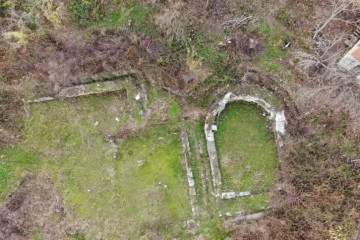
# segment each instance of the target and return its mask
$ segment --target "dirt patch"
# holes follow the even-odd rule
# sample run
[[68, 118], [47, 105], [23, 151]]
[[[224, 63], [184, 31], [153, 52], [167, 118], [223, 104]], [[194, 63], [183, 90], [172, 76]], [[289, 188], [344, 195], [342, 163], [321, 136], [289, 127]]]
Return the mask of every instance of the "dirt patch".
[[[255, 34], [250, 34], [240, 33], [229, 39], [227, 44], [228, 48], [228, 53], [231, 57], [235, 59], [239, 54], [245, 55], [249, 57], [254, 57], [264, 52], [265, 48], [265, 47], [264, 43], [262, 43], [259, 37]], [[242, 57], [246, 59], [246, 58], [247, 57], [243, 56]]]
[[181, 118], [183, 119], [196, 120], [200, 120], [205, 119], [206, 113], [207, 112], [203, 109], [191, 106], [191, 105], [186, 104], [182, 104], [181, 114]]
[[13, 145], [20, 135], [22, 127], [20, 120], [23, 114], [23, 103], [19, 96], [15, 92], [7, 91], [0, 91], [0, 146], [9, 145]]
[[4, 203], [0, 207], [0, 239], [16, 240], [25, 239], [30, 239], [34, 234], [39, 235], [44, 239], [65, 239], [73, 233], [78, 234], [80, 228], [78, 227], [70, 226], [66, 221], [66, 215], [63, 202], [49, 176], [44, 175], [38, 176], [26, 175], [22, 180], [18, 189], [8, 197]]

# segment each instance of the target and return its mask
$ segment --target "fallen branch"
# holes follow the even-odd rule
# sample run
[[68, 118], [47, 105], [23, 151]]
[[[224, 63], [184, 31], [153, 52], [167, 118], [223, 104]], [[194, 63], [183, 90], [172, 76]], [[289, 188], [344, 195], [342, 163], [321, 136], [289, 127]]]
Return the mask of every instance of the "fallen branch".
[[232, 19], [224, 22], [222, 25], [225, 30], [233, 30], [237, 29], [246, 24], [250, 22], [253, 18], [252, 16], [244, 14], [244, 15], [240, 16], [242, 17]]
[[266, 215], [266, 212], [259, 212], [257, 213], [242, 215], [237, 215], [239, 216], [232, 220], [230, 220], [230, 221], [236, 224], [239, 224], [245, 222], [249, 222], [256, 221], [258, 220]]

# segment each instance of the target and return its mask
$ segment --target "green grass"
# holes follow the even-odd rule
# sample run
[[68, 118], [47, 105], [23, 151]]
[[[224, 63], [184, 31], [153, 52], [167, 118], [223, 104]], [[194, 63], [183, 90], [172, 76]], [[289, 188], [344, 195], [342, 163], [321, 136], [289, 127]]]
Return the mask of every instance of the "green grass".
[[15, 148], [9, 149], [1, 149], [0, 152], [0, 202], [3, 202], [6, 196], [10, 193], [15, 190], [18, 185], [19, 180], [20, 176], [27, 172], [34, 171], [38, 165], [38, 159], [36, 155], [32, 152], [25, 152], [24, 150]]
[[255, 63], [259, 65], [263, 69], [271, 73], [275, 74], [280, 72], [283, 68], [281, 65], [281, 59], [286, 56], [286, 52], [281, 49], [282, 46], [285, 40], [289, 40], [289, 36], [283, 31], [278, 27], [266, 24], [264, 21], [260, 21], [258, 27], [257, 31], [261, 36], [266, 44], [266, 48], [264, 53], [260, 56], [255, 59]]
[[206, 36], [201, 34], [202, 33], [197, 33], [190, 43], [191, 47], [192, 45], [191, 52], [191, 56], [195, 59], [199, 59], [204, 62], [204, 64], [208, 66], [209, 67], [214, 68], [219, 70], [223, 66], [223, 62], [227, 59], [227, 55], [225, 51], [216, 50], [214, 46], [214, 44], [218, 42], [219, 41], [218, 37], [212, 36], [208, 34], [208, 32]]
[[269, 123], [265, 118], [261, 116], [262, 110], [253, 104], [245, 103], [237, 103], [233, 104], [229, 104], [225, 110], [220, 116], [218, 130], [215, 136], [217, 145], [223, 180], [223, 191], [267, 191], [272, 189], [275, 180], [274, 177], [277, 164], [277, 160], [276, 147], [273, 134], [268, 127]]
[[121, 27], [130, 26], [137, 31], [149, 36], [154, 37], [159, 37], [159, 33], [157, 32], [156, 27], [152, 19], [154, 15], [155, 9], [152, 4], [141, 4], [136, 1], [132, 1], [126, 4], [120, 4], [120, 7], [114, 11], [110, 13], [105, 17], [103, 21], [99, 23], [100, 26], [111, 27]]
[[257, 194], [251, 196], [243, 197], [235, 199], [227, 200], [222, 200], [220, 204], [220, 209], [224, 212], [228, 212], [233, 214], [236, 213], [245, 211], [249, 212], [254, 212], [263, 211], [267, 208], [269, 204], [268, 195], [266, 194]]
[[173, 101], [170, 106], [169, 108], [168, 115], [170, 120], [178, 120], [180, 119], [181, 109], [180, 105], [177, 103], [179, 102]]
[[206, 239], [214, 239], [218, 240], [222, 239], [226, 239], [231, 236], [231, 233], [225, 230], [224, 229], [223, 225], [223, 221], [220, 217], [215, 215], [210, 218], [206, 219], [203, 220], [199, 231], [205, 240]]
[[[2, 201], [7, 194], [14, 190], [24, 172], [34, 172], [40, 169], [52, 175], [57, 188], [63, 195], [66, 203], [69, 219], [85, 219], [90, 225], [85, 233], [86, 239], [93, 239], [100, 234], [106, 239], [123, 239], [127, 238], [136, 239], [151, 232], [156, 232], [166, 239], [172, 238], [187, 239], [187, 234], [181, 223], [192, 217], [183, 165], [183, 155], [180, 136], [176, 125], [147, 127], [134, 136], [119, 142], [119, 154], [117, 159], [113, 158], [114, 150], [109, 143], [104, 140], [104, 135], [118, 133], [131, 117], [131, 111], [139, 102], [131, 101], [122, 91], [110, 94], [99, 95], [40, 103], [31, 105], [31, 117], [25, 124], [24, 140], [17, 148], [0, 151], [0, 188]], [[179, 112], [179, 107], [167, 96], [170, 103], [169, 111], [175, 119]], [[141, 167], [137, 166], [137, 160], [145, 160], [145, 164]], [[151, 89], [149, 98], [153, 98], [155, 94]], [[158, 94], [161, 100], [165, 100], [163, 94]], [[114, 120], [119, 117], [119, 121]]]
[[277, 166], [277, 158], [276, 147], [273, 134], [269, 126], [268, 120], [261, 116], [262, 110], [254, 104], [240, 102], [229, 104], [220, 116], [219, 121], [218, 130], [215, 135], [215, 139], [218, 151], [218, 155], [222, 174], [222, 191], [233, 191], [237, 192], [242, 191], [262, 192], [264, 194], [257, 194], [252, 196], [239, 198], [231, 200], [222, 200], [219, 207], [222, 211], [227, 212], [234, 213], [242, 211], [260, 211], [266, 209], [269, 204], [267, 192], [273, 188], [275, 183], [275, 174]]
[[[193, 136], [189, 135], [192, 151], [193, 171], [198, 193], [199, 208], [209, 216], [202, 218], [199, 232], [207, 239], [221, 239], [229, 234], [222, 228], [223, 218], [218, 216], [219, 211], [234, 213], [243, 210], [261, 211], [267, 204], [267, 194], [261, 194], [232, 201], [219, 201], [210, 194], [212, 186], [205, 186], [206, 193], [202, 193], [199, 169], [200, 164], [209, 168], [203, 132], [203, 123], [183, 122], [178, 121], [181, 109], [177, 101], [164, 92], [160, 92], [148, 86], [148, 102], [134, 100], [134, 96], [140, 91], [133, 86], [125, 86], [127, 91], [32, 104], [30, 108], [31, 117], [24, 123], [25, 128], [22, 142], [15, 148], [0, 151], [0, 190], [2, 199], [16, 188], [21, 177], [28, 172], [46, 172], [53, 177], [53, 181], [64, 198], [69, 219], [81, 219], [89, 222], [89, 228], [79, 234], [80, 238], [92, 239], [100, 235], [108, 239], [137, 239], [150, 233], [156, 232], [164, 238], [191, 239], [182, 223], [192, 218], [185, 173], [183, 167], [184, 159], [179, 130], [181, 126], [185, 126], [196, 134], [204, 153], [198, 157], [194, 151], [195, 143]], [[274, 141], [271, 131], [266, 128], [267, 121], [261, 117], [259, 109], [249, 104], [234, 104], [228, 106], [220, 118], [219, 130], [216, 135], [219, 151], [219, 156], [224, 178], [224, 190], [269, 190], [274, 183], [273, 174], [276, 167], [276, 155]], [[104, 140], [104, 135], [118, 133], [130, 121], [134, 121], [136, 127], [142, 126], [144, 119], [138, 117], [138, 111], [145, 104], [152, 114], [148, 120], [151, 126], [141, 129], [134, 135], [119, 141], [119, 156], [114, 160], [114, 150], [109, 143]], [[262, 170], [265, 174], [256, 182], [253, 178]], [[141, 167], [136, 166], [138, 160], [145, 160], [145, 164]], [[248, 157], [246, 161], [237, 161], [239, 155]], [[247, 165], [251, 165], [250, 172], [242, 172]], [[223, 162], [224, 157], [232, 159], [228, 162]], [[41, 232], [35, 232], [34, 236], [41, 236]], [[251, 144], [252, 139], [257, 144]]]
[[73, 17], [76, 22], [81, 26], [83, 26], [100, 20], [104, 17], [106, 12], [105, 8], [104, 3], [100, 3], [102, 2], [98, 0], [90, 0], [86, 1], [78, 0], [71, 0], [68, 6], [68, 10]]
[[[191, 217], [188, 197], [182, 164], [183, 159], [180, 139], [178, 133], [169, 131], [163, 128], [157, 128], [145, 132], [140, 135], [129, 140], [120, 145], [120, 149], [127, 149], [121, 155], [115, 167], [121, 176], [121, 181], [119, 181], [119, 187], [124, 192], [128, 199], [125, 201], [119, 199], [124, 212], [123, 216], [127, 216], [126, 221], [132, 225], [131, 231], [137, 229], [138, 224], [148, 225], [157, 224], [172, 227], [176, 227], [176, 222], [186, 220]], [[145, 160], [144, 166], [140, 168], [135, 165], [137, 160]], [[157, 231], [169, 231], [164, 227], [158, 226], [162, 229], [153, 229]], [[155, 222], [150, 222], [146, 219], [154, 219]], [[133, 236], [130, 231], [126, 236]], [[164, 140], [157, 140], [162, 136]], [[176, 236], [173, 232], [170, 236]]]

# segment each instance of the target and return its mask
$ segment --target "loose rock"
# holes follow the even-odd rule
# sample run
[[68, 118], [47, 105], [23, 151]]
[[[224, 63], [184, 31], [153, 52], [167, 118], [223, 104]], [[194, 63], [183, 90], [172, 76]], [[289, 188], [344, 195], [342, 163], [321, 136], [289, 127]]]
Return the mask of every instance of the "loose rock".
[[139, 92], [135, 97], [136, 102], [137, 101], [140, 100], [141, 96], [141, 94]]
[[145, 164], [145, 160], [138, 160], [137, 162], [137, 166], [140, 167], [141, 167]]

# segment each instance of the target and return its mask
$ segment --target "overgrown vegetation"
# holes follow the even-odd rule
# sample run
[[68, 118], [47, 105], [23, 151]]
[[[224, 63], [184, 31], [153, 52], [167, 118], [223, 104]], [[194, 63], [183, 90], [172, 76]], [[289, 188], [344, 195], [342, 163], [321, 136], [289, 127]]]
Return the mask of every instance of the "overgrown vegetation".
[[[351, 239], [358, 227], [355, 220], [360, 212], [356, 210], [359, 206], [359, 190], [357, 186], [359, 181], [359, 168], [353, 160], [360, 152], [354, 140], [345, 133], [348, 123], [345, 112], [341, 114], [325, 111], [318, 115], [309, 117], [307, 125], [313, 130], [303, 135], [295, 136], [286, 143], [287, 147], [281, 166], [281, 180], [283, 184], [280, 191], [274, 195], [273, 203], [274, 211], [269, 219], [265, 219], [252, 228], [240, 228], [236, 234], [239, 239], [251, 239], [257, 237], [264, 239], [268, 238], [275, 239], [317, 239], [334, 238], [335, 230], [341, 239]], [[257, 230], [258, 225], [267, 226], [265, 231]]]
[[[232, 239], [355, 239], [359, 235], [357, 221], [359, 217], [359, 130], [360, 116], [358, 71], [348, 72], [339, 69], [337, 62], [347, 48], [343, 43], [356, 27], [359, 17], [359, 5], [355, 0], [293, 1], [226, 1], [214, 0], [189, 2], [180, 0], [162, 1], [42, 0], [0, 1], [0, 92], [0, 199], [11, 205], [26, 202], [15, 213], [7, 214], [7, 205], [2, 207], [0, 218], [8, 223], [0, 228], [0, 234], [15, 234], [36, 239], [62, 238], [83, 239], [101, 239], [95, 232], [112, 239], [129, 237], [150, 239], [185, 238], [190, 236], [180, 222], [188, 220], [190, 214], [186, 197], [185, 179], [177, 158], [182, 156], [178, 132], [184, 119], [199, 120], [215, 100], [226, 92], [248, 90], [257, 85], [271, 90], [286, 107], [288, 137], [281, 151], [278, 175], [279, 191], [272, 191], [272, 213], [257, 223], [235, 226], [219, 218], [217, 208], [204, 212], [197, 233], [205, 239], [223, 239], [233, 234]], [[64, 87], [117, 78], [124, 75], [138, 76], [139, 81], [132, 78], [137, 93], [114, 96], [103, 96], [52, 102], [26, 107], [26, 100], [44, 96], [54, 96]], [[142, 101], [133, 100], [143, 84], [167, 91], [178, 99], [150, 90], [147, 113]], [[111, 159], [114, 150], [108, 151], [111, 144], [99, 136], [122, 139], [117, 143], [132, 152], [120, 150], [117, 160]], [[136, 213], [128, 222], [123, 218], [108, 217], [114, 212], [128, 217], [130, 203], [124, 200], [120, 192], [126, 193], [134, 204]], [[243, 204], [256, 210], [267, 204], [267, 196], [257, 195]], [[211, 188], [207, 187], [199, 197], [200, 207], [218, 203], [211, 197]], [[81, 224], [79, 228], [63, 223], [72, 221], [65, 218], [58, 202], [63, 197], [74, 225]], [[165, 173], [160, 185], [148, 179], [155, 179], [155, 166], [163, 169]], [[196, 156], [194, 166], [202, 169], [206, 154]], [[110, 226], [120, 223], [125, 226], [122, 235]], [[133, 162], [143, 159], [149, 157], [142, 168], [134, 167]], [[236, 25], [238, 20], [251, 15], [252, 21]], [[236, 210], [238, 202], [234, 201], [223, 207]], [[234, 142], [240, 142], [241, 135], [230, 134]], [[154, 201], [150, 207], [136, 198], [143, 199]], [[25, 177], [23, 183], [18, 183], [27, 173], [34, 173], [36, 177]], [[135, 188], [134, 193], [121, 182], [127, 182]], [[46, 204], [32, 205], [35, 199], [40, 199]], [[290, 48], [282, 48], [286, 40], [292, 43]], [[65, 233], [56, 226], [66, 226], [69, 232]], [[19, 192], [6, 198], [19, 185]], [[196, 129], [198, 139], [204, 138], [200, 130]], [[147, 178], [137, 175], [138, 171], [144, 171]], [[114, 171], [124, 175], [111, 177]], [[149, 211], [159, 211], [157, 218]], [[22, 221], [25, 217], [39, 221]], [[172, 187], [185, 196], [179, 197]], [[164, 137], [164, 142], [151, 136]], [[45, 209], [58, 212], [54, 216]], [[97, 220], [92, 213], [100, 213]], [[91, 166], [86, 176], [84, 169]], [[153, 123], [159, 127], [149, 127]]]
[[78, 24], [83, 26], [84, 25], [89, 24], [92, 22], [97, 22], [103, 18], [105, 16], [104, 1], [98, 0], [83, 1], [79, 0], [71, 0], [68, 7], [71, 13], [76, 20]]

